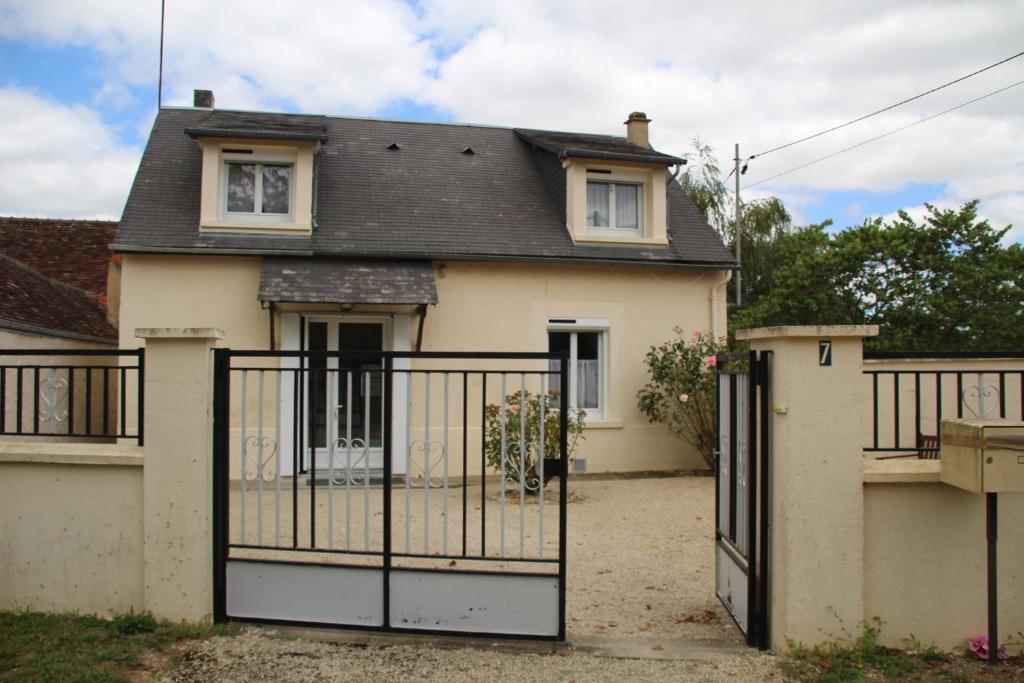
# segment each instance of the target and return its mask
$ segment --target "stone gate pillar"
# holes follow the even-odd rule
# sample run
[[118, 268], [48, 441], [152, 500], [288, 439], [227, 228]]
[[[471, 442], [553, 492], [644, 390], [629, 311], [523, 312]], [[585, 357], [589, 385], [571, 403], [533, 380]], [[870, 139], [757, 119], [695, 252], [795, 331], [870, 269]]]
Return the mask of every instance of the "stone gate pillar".
[[864, 546], [863, 459], [864, 427], [868, 404], [862, 372], [862, 337], [877, 335], [877, 326], [788, 326], [740, 330], [736, 339], [749, 341], [753, 349], [772, 352], [770, 397], [772, 415], [771, 450], [770, 627], [772, 649], [785, 650], [788, 641], [816, 643], [826, 638], [856, 637], [863, 619], [864, 591]]
[[212, 433], [213, 361], [211, 350], [223, 336], [223, 331], [212, 328], [145, 328], [136, 330], [136, 336], [145, 340], [144, 416], [145, 428], [143, 499], [144, 533], [144, 606], [158, 618], [176, 621], [211, 622], [213, 612], [212, 569]]

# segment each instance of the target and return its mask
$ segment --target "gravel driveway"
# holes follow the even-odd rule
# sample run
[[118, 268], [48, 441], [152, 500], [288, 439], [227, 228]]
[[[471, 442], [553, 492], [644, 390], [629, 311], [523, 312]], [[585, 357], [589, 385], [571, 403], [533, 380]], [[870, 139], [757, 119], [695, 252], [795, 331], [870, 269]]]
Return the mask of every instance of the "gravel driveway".
[[[713, 478], [687, 476], [659, 478], [578, 479], [570, 481], [567, 611], [568, 646], [517, 646], [510, 643], [461, 645], [428, 640], [411, 641], [375, 636], [352, 644], [283, 637], [272, 629], [249, 629], [236, 636], [212, 638], [186, 646], [183, 663], [169, 676], [172, 681], [436, 680], [447, 681], [514, 679], [523, 681], [618, 680], [764, 680], [778, 677], [773, 657], [742, 647], [740, 635], [714, 596], [713, 551]], [[693, 659], [663, 659], [694, 640], [713, 640], [715, 647]]]

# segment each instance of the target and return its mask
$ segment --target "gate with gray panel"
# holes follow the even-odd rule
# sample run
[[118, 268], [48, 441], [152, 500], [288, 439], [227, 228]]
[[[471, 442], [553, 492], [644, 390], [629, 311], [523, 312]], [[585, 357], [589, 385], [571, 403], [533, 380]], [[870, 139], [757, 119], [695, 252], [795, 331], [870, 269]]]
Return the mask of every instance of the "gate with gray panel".
[[218, 348], [215, 353], [214, 534], [215, 619], [417, 632], [565, 640], [567, 402], [568, 360], [565, 353], [431, 353], [425, 352], [243, 351]]
[[770, 352], [719, 354], [716, 359], [717, 428], [716, 475], [716, 593], [751, 646], [767, 649], [769, 641], [768, 599], [769, 577], [768, 536], [770, 532], [769, 513], [770, 440], [769, 367]]

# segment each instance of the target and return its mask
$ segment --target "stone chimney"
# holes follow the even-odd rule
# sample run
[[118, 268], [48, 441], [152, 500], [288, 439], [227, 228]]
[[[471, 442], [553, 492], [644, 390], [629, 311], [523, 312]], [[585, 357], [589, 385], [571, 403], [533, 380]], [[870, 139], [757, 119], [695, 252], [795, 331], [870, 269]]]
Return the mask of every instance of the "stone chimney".
[[194, 102], [193, 106], [196, 108], [214, 109], [214, 94], [212, 90], [206, 90], [196, 89], [194, 92]]
[[643, 112], [632, 112], [625, 123], [627, 131], [627, 139], [634, 144], [650, 149], [651, 147], [648, 134], [648, 125], [650, 121]]

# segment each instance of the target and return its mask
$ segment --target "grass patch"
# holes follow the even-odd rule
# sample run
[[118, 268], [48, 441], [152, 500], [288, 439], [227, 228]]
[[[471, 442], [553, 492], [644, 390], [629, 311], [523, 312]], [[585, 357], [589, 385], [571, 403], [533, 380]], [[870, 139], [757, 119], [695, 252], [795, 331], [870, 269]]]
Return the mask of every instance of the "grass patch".
[[787, 679], [825, 683], [861, 680], [880, 677], [886, 680], [903, 678], [921, 671], [925, 666], [925, 662], [933, 663], [944, 659], [945, 655], [933, 647], [923, 648], [915, 639], [910, 650], [906, 651], [883, 647], [878, 643], [879, 633], [878, 623], [863, 625], [861, 635], [853, 644], [829, 643], [809, 648], [802, 646], [792, 647], [787, 658], [780, 666]]
[[162, 651], [171, 644], [183, 639], [203, 637], [211, 633], [211, 628], [176, 624], [158, 623], [149, 612], [117, 614], [110, 620], [91, 615], [41, 613], [24, 611], [0, 611], [0, 681], [78, 681], [86, 683], [100, 683], [132, 681], [132, 674], [142, 668], [142, 659], [145, 655]]

